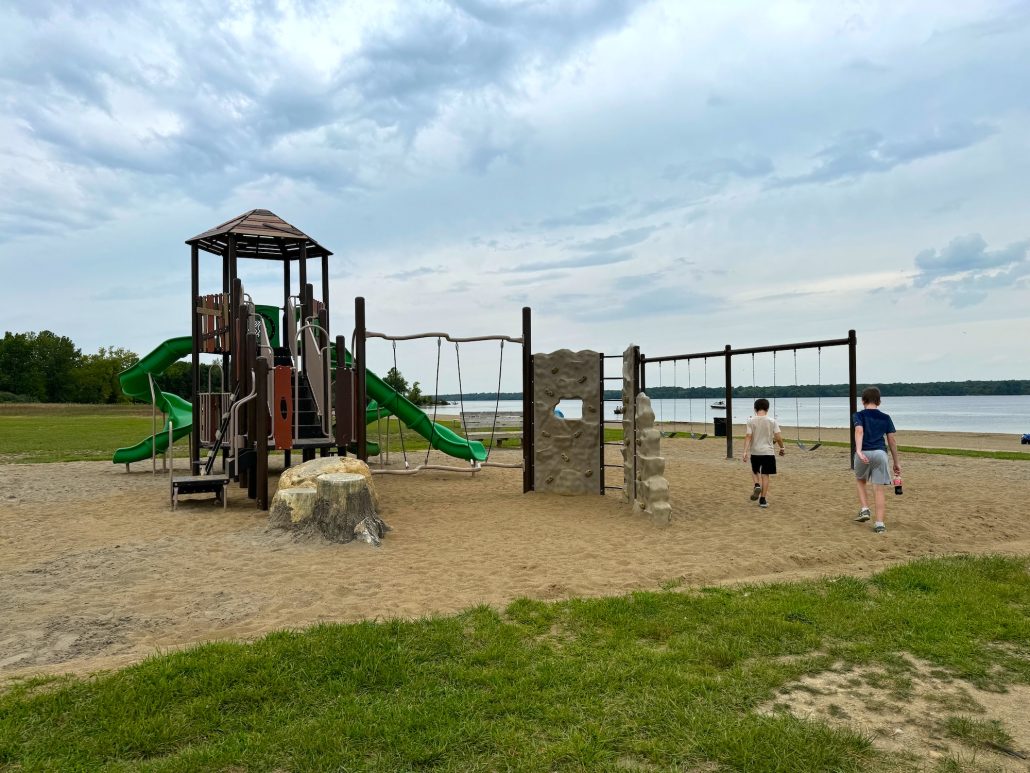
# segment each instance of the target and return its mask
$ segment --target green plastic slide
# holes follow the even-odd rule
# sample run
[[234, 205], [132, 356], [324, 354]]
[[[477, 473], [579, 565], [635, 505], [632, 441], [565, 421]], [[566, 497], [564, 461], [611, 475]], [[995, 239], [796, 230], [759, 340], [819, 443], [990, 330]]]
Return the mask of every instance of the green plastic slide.
[[[432, 447], [456, 458], [467, 460], [485, 461], [487, 454], [482, 442], [467, 440], [445, 426], [433, 423], [425, 412], [389, 386], [371, 371], [366, 371], [366, 389], [371, 400], [366, 409], [366, 423], [371, 423], [382, 417], [392, 414], [431, 443]], [[114, 464], [125, 464], [150, 458], [153, 453], [162, 453], [167, 449], [169, 423], [172, 428], [173, 441], [188, 435], [192, 429], [192, 404], [175, 394], [163, 392], [154, 384], [154, 405], [168, 416], [162, 430], [132, 446], [117, 449], [113, 457]], [[168, 339], [122, 373], [119, 378], [123, 394], [137, 400], [151, 402], [151, 393], [148, 375], [159, 376], [173, 363], [192, 352], [192, 339], [188, 336]], [[373, 456], [379, 453], [378, 445], [370, 439], [367, 443], [368, 455]], [[346, 361], [350, 364], [350, 353], [346, 352]], [[335, 346], [331, 356], [335, 365]]]
[[[155, 383], [153, 396], [156, 407], [168, 416], [162, 430], [132, 446], [116, 449], [112, 461], [118, 465], [149, 459], [153, 453], [162, 453], [167, 449], [169, 424], [172, 429], [173, 441], [189, 434], [192, 428], [192, 407], [189, 402], [174, 394], [162, 392]], [[164, 372], [167, 367], [192, 351], [192, 338], [188, 336], [170, 339], [160, 344], [150, 353], [120, 374], [119, 379], [123, 393], [131, 398], [146, 402], [151, 402], [151, 392], [148, 374], [156, 376]]]
[[[429, 441], [432, 447], [450, 456], [466, 460], [485, 461], [488, 456], [482, 442], [468, 440], [442, 424], [435, 424], [425, 412], [391, 387], [371, 371], [366, 370], [366, 390], [369, 397], [377, 403], [378, 407], [391, 413], [411, 429]], [[351, 365], [351, 354], [346, 352], [346, 364]], [[335, 350], [331, 358], [335, 364]]]

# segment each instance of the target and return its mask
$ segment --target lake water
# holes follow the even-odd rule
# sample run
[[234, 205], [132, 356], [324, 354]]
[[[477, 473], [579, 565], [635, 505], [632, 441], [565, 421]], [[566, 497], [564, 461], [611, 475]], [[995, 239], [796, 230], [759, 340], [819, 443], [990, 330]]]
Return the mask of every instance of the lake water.
[[[1030, 395], [1013, 396], [912, 397], [884, 397], [882, 408], [891, 415], [898, 429], [1019, 434], [1030, 432]], [[794, 398], [775, 399], [775, 414], [782, 426], [820, 426], [829, 427], [846, 427], [851, 423], [847, 398], [814, 398], [799, 398], [796, 407]], [[692, 418], [696, 426], [707, 423], [711, 433], [713, 416], [725, 417], [725, 412], [709, 408], [715, 398], [701, 399], [653, 400], [652, 404], [659, 421], [686, 423]], [[752, 412], [753, 399], [735, 398], [733, 423], [743, 423]], [[494, 401], [464, 401], [465, 411], [494, 411]], [[522, 412], [521, 400], [500, 400], [498, 410], [508, 412]], [[614, 410], [618, 403], [605, 404], [605, 419], [618, 420]], [[562, 407], [568, 418], [578, 418], [581, 412], [577, 406]], [[454, 405], [439, 408], [442, 413], [456, 413]]]

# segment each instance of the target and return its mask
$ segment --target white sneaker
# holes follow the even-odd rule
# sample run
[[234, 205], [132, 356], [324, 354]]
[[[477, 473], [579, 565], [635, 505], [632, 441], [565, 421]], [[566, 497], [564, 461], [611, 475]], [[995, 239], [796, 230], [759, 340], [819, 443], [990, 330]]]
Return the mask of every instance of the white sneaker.
[[871, 518], [871, 514], [870, 509], [866, 507], [861, 509], [858, 515], [854, 520], [856, 522], [868, 522]]

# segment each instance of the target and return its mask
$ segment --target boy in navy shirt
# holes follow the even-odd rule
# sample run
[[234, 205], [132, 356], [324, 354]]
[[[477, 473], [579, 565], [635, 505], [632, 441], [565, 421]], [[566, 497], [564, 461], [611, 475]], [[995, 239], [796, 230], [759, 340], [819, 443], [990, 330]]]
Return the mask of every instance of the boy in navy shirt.
[[885, 533], [885, 494], [883, 486], [892, 484], [887, 454], [888, 447], [892, 458], [894, 475], [900, 476], [901, 471], [893, 421], [889, 415], [879, 410], [881, 395], [878, 387], [869, 387], [862, 392], [863, 410], [854, 414], [855, 442], [857, 450], [854, 467], [861, 509], [855, 521], [866, 522], [871, 519], [866, 482], [874, 484], [876, 515], [873, 531], [877, 533]]

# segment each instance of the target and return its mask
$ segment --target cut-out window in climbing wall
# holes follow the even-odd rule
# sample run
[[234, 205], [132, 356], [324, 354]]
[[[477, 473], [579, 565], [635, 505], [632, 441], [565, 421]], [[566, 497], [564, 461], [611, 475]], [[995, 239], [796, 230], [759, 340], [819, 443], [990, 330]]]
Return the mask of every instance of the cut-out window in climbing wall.
[[570, 419], [578, 419], [582, 418], [583, 412], [583, 400], [580, 398], [562, 398], [555, 408], [555, 414], [561, 418]]

